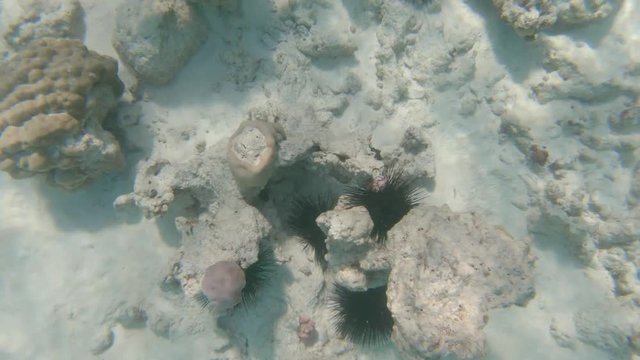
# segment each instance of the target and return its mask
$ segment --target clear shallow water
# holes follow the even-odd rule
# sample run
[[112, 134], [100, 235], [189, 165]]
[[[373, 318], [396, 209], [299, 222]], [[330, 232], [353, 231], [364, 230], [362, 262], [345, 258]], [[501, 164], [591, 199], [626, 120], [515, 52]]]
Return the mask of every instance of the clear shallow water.
[[[101, 124], [115, 133], [126, 160], [123, 171], [105, 173], [83, 188], [70, 192], [47, 185], [46, 176], [17, 180], [2, 174], [0, 241], [0, 358], [15, 359], [220, 359], [411, 358], [397, 337], [384, 347], [364, 348], [339, 339], [331, 318], [329, 285], [336, 280], [337, 267], [323, 272], [286, 228], [285, 207], [292, 196], [319, 188], [358, 184], [391, 160], [401, 161], [407, 172], [419, 176], [426, 190], [425, 206], [448, 205], [455, 213], [477, 212], [484, 222], [503, 228], [520, 241], [529, 241], [536, 261], [531, 271], [536, 294], [525, 306], [492, 309], [482, 333], [486, 336], [486, 359], [632, 359], [638, 356], [638, 206], [638, 67], [639, 10], [633, 1], [613, 2], [600, 10], [605, 19], [588, 19], [589, 10], [562, 14], [554, 25], [542, 24], [535, 39], [488, 2], [450, 2], [426, 4], [400, 1], [246, 2], [237, 10], [232, 4], [204, 5], [196, 10], [207, 24], [206, 40], [188, 55], [181, 45], [191, 42], [193, 35], [166, 42], [175, 51], [159, 58], [158, 67], [184, 56], [171, 81], [164, 84], [137, 83], [132, 65], [113, 44], [118, 23], [117, 3], [80, 1], [82, 26], [66, 32], [65, 13], [54, 9], [72, 2], [0, 1], [7, 62], [31, 35], [78, 36], [89, 49], [119, 60], [119, 74], [126, 92]], [[219, 318], [199, 306], [192, 295], [199, 290], [202, 269], [226, 256], [248, 264], [251, 251], [234, 248], [256, 235], [263, 218], [271, 231], [268, 236], [279, 265], [256, 307]], [[254, 207], [240, 198], [225, 159], [226, 143], [244, 119], [279, 122], [286, 130], [275, 172]], [[320, 341], [306, 347], [297, 336], [300, 314], [314, 319]], [[150, 37], [179, 35], [180, 27], [168, 31], [157, 17], [143, 28]], [[135, 206], [114, 208], [113, 203], [120, 195], [131, 193]], [[0, 116], [17, 107], [4, 93]], [[54, 156], [60, 148], [47, 144], [42, 151]], [[171, 193], [166, 210], [158, 200]], [[176, 1], [173, 10], [152, 10], [181, 14]], [[135, 50], [141, 43], [123, 42]]]

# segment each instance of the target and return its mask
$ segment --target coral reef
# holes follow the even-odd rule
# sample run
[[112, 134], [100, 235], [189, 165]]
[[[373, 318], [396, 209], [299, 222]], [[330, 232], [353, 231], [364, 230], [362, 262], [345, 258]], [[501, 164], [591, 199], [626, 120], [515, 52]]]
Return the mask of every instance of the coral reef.
[[115, 60], [88, 50], [81, 42], [75, 40], [44, 38], [32, 42], [25, 48], [4, 62], [0, 70], [0, 129], [0, 167], [18, 179], [39, 174], [48, 174], [52, 184], [68, 189], [73, 189], [83, 185], [103, 173], [120, 169], [123, 165], [123, 156], [118, 143], [112, 134], [102, 128], [102, 122], [116, 105], [124, 87], [117, 76], [117, 64]]
[[206, 19], [196, 7], [185, 0], [137, 0], [125, 2], [118, 7], [116, 17], [116, 26], [112, 39], [112, 43], [123, 63], [130, 67], [140, 80], [153, 84], [161, 84], [169, 82], [206, 40], [208, 35], [208, 24]]
[[[543, 312], [550, 324], [541, 320], [545, 342], [550, 334], [563, 351], [580, 351], [585, 343], [624, 358], [638, 349], [637, 304], [640, 243], [637, 239], [640, 196], [638, 57], [631, 29], [595, 19], [611, 18], [620, 1], [493, 1], [504, 19], [532, 43], [502, 32], [504, 25], [483, 22], [485, 7], [467, 2], [449, 2], [440, 10], [440, 1], [303, 1], [245, 2], [240, 12], [240, 1], [147, 0], [122, 4], [114, 41], [123, 60], [144, 82], [169, 82], [203, 41], [206, 14], [215, 35], [207, 49], [211, 67], [190, 69], [188, 75], [207, 73], [159, 89], [146, 86], [144, 100], [134, 104], [146, 110], [126, 130], [146, 128], [144, 159], [139, 163], [133, 192], [116, 199], [115, 206], [135, 205], [162, 227], [161, 236], [173, 254], [170, 270], [161, 285], [162, 294], [148, 301], [122, 305], [104, 321], [116, 330], [100, 328], [91, 348], [96, 354], [107, 350], [114, 341], [113, 331], [144, 326], [157, 336], [173, 339], [205, 339], [207, 356], [233, 359], [248, 358], [315, 359], [360, 357], [399, 358], [478, 358], [486, 352], [485, 326], [492, 326], [489, 310], [511, 305], [525, 305], [533, 293], [529, 239], [519, 241], [485, 223], [501, 223], [519, 238], [528, 230], [543, 251], [565, 247], [604, 279], [613, 301], [578, 310], [573, 303], [561, 309], [572, 324], [561, 322], [547, 298], [517, 313]], [[416, 185], [429, 191], [429, 204], [448, 204], [456, 210], [418, 205], [407, 195], [401, 218], [377, 232], [375, 211], [343, 199], [336, 204], [310, 198], [319, 184], [341, 191], [357, 184], [376, 194], [386, 187], [385, 177], [375, 176], [393, 160], [416, 180]], [[210, 263], [230, 261], [256, 280], [270, 280], [267, 294], [252, 291], [245, 296], [257, 304], [214, 321], [194, 301]], [[273, 244], [279, 270], [265, 273], [259, 243]], [[330, 284], [341, 288], [343, 321], [335, 327]], [[390, 337], [393, 342], [379, 353], [363, 355], [354, 343], [377, 343]], [[382, 308], [388, 312], [377, 335], [370, 325]], [[173, 240], [167, 227], [174, 219], [179, 232]], [[637, 10], [626, 2], [621, 15], [634, 15]], [[387, 242], [370, 238], [372, 232], [388, 236]], [[292, 233], [315, 251], [306, 253]], [[368, 314], [367, 301], [374, 299], [376, 307]], [[497, 317], [497, 326], [505, 326], [505, 318]], [[246, 120], [229, 140], [241, 119]], [[598, 26], [571, 26], [591, 22]], [[290, 219], [287, 204], [297, 218]], [[599, 318], [604, 310], [611, 318]]]

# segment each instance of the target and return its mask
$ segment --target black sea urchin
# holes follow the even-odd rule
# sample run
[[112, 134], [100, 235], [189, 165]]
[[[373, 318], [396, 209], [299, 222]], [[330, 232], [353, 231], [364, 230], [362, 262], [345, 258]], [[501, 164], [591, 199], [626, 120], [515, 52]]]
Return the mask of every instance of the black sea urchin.
[[334, 324], [337, 333], [342, 337], [354, 343], [366, 346], [373, 346], [382, 344], [390, 338], [393, 326], [393, 319], [391, 313], [387, 307], [386, 285], [381, 287], [369, 289], [365, 291], [354, 291], [340, 285], [335, 284], [333, 294], [331, 308], [334, 312], [333, 316]]
[[397, 223], [414, 207], [425, 197], [416, 183], [415, 177], [405, 175], [402, 168], [394, 166], [385, 167], [381, 174], [371, 179], [365, 186], [353, 187], [347, 190], [346, 197], [347, 205], [351, 207], [358, 206], [363, 206], [367, 209], [374, 224], [371, 235], [380, 244], [384, 244], [387, 238], [387, 232]]
[[303, 196], [299, 196], [292, 201], [291, 212], [287, 219], [287, 224], [294, 234], [298, 236], [305, 249], [312, 248], [314, 252], [316, 262], [320, 264], [325, 269], [327, 264], [325, 257], [327, 253], [326, 236], [319, 227], [316, 222], [316, 218], [322, 213], [332, 209], [336, 206], [337, 198], [330, 193]]
[[268, 245], [262, 242], [261, 241], [257, 261], [247, 267], [244, 271], [246, 283], [241, 293], [241, 305], [248, 306], [255, 304], [259, 293], [272, 279], [274, 275], [277, 266], [272, 248]]

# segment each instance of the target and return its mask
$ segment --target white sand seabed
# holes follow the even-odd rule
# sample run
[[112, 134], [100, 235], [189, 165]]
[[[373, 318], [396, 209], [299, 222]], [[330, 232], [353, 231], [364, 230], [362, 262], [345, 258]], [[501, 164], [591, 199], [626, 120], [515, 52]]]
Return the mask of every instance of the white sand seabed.
[[[117, 195], [132, 191], [134, 173], [107, 176], [81, 191], [68, 193], [47, 187], [41, 179], [13, 180], [1, 173], [0, 179], [0, 359], [211, 359], [206, 333], [170, 339], [157, 336], [147, 328], [113, 327], [113, 346], [98, 356], [90, 355], [106, 315], [125, 305], [146, 304], [176, 312], [160, 294], [159, 285], [175, 255], [175, 233], [167, 229], [171, 219], [150, 220], [116, 212], [111, 205]], [[426, 201], [434, 205], [447, 204], [455, 211], [475, 211], [518, 238], [532, 236], [527, 227], [527, 209], [533, 202], [529, 187], [543, 181], [534, 176], [513, 143], [500, 140], [500, 121], [491, 104], [500, 103], [506, 110], [521, 113], [534, 138], [542, 141], [549, 148], [552, 159], [571, 158], [580, 152], [578, 141], [565, 138], [555, 120], [573, 115], [569, 102], [540, 104], [531, 98], [529, 86], [543, 75], [543, 68], [526, 63], [540, 61], [541, 51], [513, 55], [523, 60], [506, 66], [496, 53], [535, 46], [514, 35], [495, 35], [508, 26], [491, 22], [500, 17], [486, 18], [464, 1], [443, 1], [441, 13], [423, 16], [430, 22], [437, 15], [446, 35], [456, 38], [457, 33], [474, 33], [475, 75], [464, 88], [428, 92], [428, 119], [435, 122], [430, 135], [436, 158], [435, 188]], [[180, 162], [199, 140], [211, 144], [230, 135], [236, 129], [248, 107], [261, 101], [267, 92], [286, 93], [279, 82], [264, 80], [260, 86], [236, 86], [226, 77], [228, 69], [219, 55], [232, 47], [214, 36], [221, 26], [214, 26], [210, 38], [170, 85], [145, 90], [146, 99], [141, 106], [141, 123], [150, 126], [152, 134], [168, 134], [165, 141], [140, 140], [145, 154], [160, 153], [171, 162]], [[490, 352], [488, 360], [524, 359], [584, 360], [609, 359], [611, 355], [576, 340], [576, 349], [562, 348], [550, 334], [550, 323], [570, 324], [575, 310], [614, 296], [612, 280], [602, 268], [582, 268], [563, 249], [533, 243], [536, 262], [536, 296], [525, 308], [515, 307], [493, 310], [486, 328]], [[358, 44], [354, 64], [318, 67], [310, 70], [316, 85], [330, 86], [341, 81], [349, 70], [361, 78], [363, 91], [353, 97], [344, 113], [330, 125], [336, 139], [348, 139], [355, 134], [374, 134], [378, 125], [382, 134], [393, 138], [407, 126], [385, 123], [385, 116], [371, 110], [365, 98], [366, 89], [375, 88], [376, 27], [359, 27], [354, 35]], [[587, 48], [574, 56], [597, 59], [584, 66], [603, 77], [612, 77], [631, 60], [640, 61], [640, 12], [637, 2], [626, 0], [618, 12], [609, 37], [605, 35], [598, 49]], [[80, 0], [85, 12], [86, 32], [84, 42], [92, 50], [118, 58], [111, 44], [115, 7], [123, 1]], [[341, 1], [326, 1], [315, 10], [319, 28], [339, 26], [350, 17]], [[242, 40], [255, 57], [271, 56], [257, 40], [260, 25], [237, 22], [251, 33]], [[460, 96], [473, 93], [479, 102], [472, 116], [459, 116]], [[619, 188], [630, 181], [622, 169], [619, 178], [602, 177], [601, 183]], [[339, 358], [387, 359], [390, 354], [368, 352]], [[555, 40], [574, 44], [578, 42], [559, 34]], [[184, 132], [192, 134], [186, 141], [170, 134]], [[575, 189], [584, 187], [582, 182], [595, 180], [576, 178]], [[7, 2], [21, 0], [0, 0], [0, 7], [7, 9]], [[276, 1], [285, 12], [286, 1]], [[580, 28], [578, 34], [589, 32], [588, 28]], [[622, 49], [630, 50], [620, 57]]]

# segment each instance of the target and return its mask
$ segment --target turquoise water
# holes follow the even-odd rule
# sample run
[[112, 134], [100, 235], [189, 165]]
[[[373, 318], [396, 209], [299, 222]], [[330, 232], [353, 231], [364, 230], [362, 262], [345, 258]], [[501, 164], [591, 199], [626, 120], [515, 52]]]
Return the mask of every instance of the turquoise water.
[[[640, 257], [640, 84], [640, 9], [636, 1], [529, 1], [273, 0], [233, 1], [147, 0], [102, 2], [93, 0], [0, 0], [1, 62], [0, 75], [0, 285], [0, 359], [637, 359], [640, 355], [639, 275]], [[228, 270], [206, 271], [222, 261]]]

